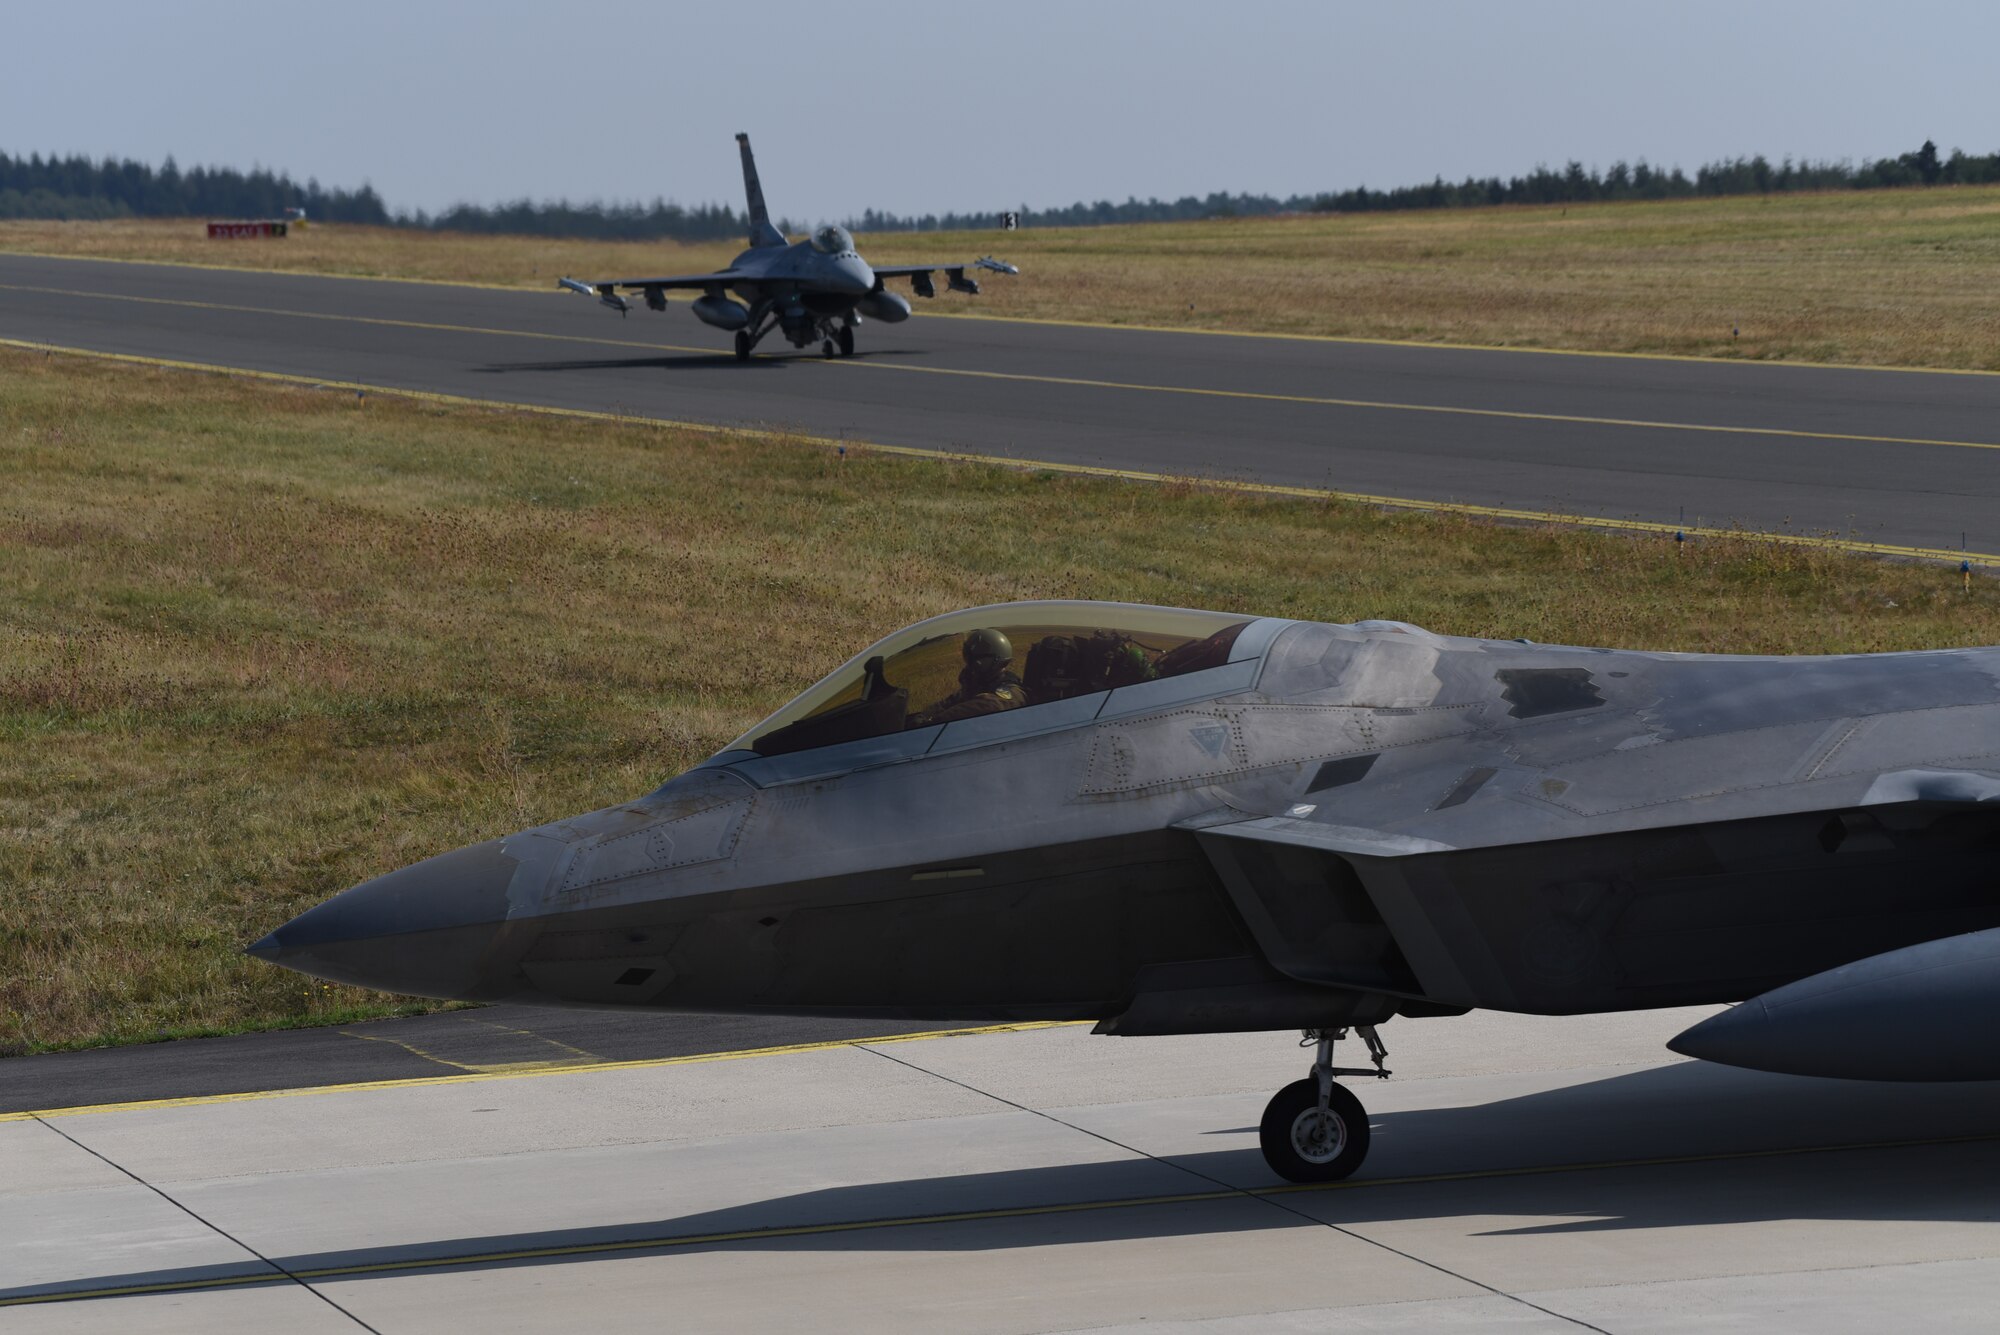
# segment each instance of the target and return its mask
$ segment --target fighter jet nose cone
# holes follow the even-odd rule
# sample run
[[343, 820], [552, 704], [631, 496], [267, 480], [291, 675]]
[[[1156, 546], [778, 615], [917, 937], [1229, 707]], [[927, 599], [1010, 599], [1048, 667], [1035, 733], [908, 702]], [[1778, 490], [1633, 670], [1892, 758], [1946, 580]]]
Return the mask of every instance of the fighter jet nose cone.
[[1730, 1065], [1755, 1065], [1746, 1059], [1762, 1046], [1759, 1035], [1770, 1025], [1769, 1016], [1761, 999], [1752, 999], [1701, 1021], [1668, 1041], [1666, 1045], [1670, 1050], [1687, 1057]]
[[310, 975], [390, 991], [441, 997], [477, 998], [485, 993], [494, 950], [505, 931], [509, 889], [518, 865], [497, 839], [435, 857], [362, 883], [303, 913], [250, 947], [249, 953]]
[[1858, 960], [1787, 984], [1703, 1021], [1674, 1038], [1667, 1046], [1684, 1055], [1735, 1066], [1787, 1074], [1852, 1079], [1939, 1081], [2000, 1079], [2000, 1047], [1990, 1039], [2000, 1015], [2000, 927], [1929, 941]]
[[872, 292], [876, 281], [872, 267], [858, 258], [851, 258], [841, 262], [837, 271], [838, 275], [837, 282], [846, 294], [859, 296]]

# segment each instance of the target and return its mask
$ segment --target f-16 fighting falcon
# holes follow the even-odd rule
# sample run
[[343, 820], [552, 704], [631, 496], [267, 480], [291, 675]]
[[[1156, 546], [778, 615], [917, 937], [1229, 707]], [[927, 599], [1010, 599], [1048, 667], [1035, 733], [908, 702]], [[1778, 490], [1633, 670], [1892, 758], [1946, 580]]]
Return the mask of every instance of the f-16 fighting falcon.
[[[1045, 601], [979, 608], [923, 621], [874, 644], [704, 763], [633, 802], [474, 844], [364, 883], [295, 918], [250, 948], [257, 956], [321, 977], [430, 997], [956, 1021], [1083, 1020], [1114, 1036], [1301, 1029], [1315, 1060], [1264, 1112], [1260, 1143], [1273, 1170], [1298, 1182], [1342, 1178], [1362, 1163], [1370, 1132], [1361, 1104], [1337, 1077], [1388, 1075], [1379, 1028], [1396, 1017], [1450, 1017], [1478, 1007], [1546, 1016], [1738, 1001], [1672, 1041], [1679, 1052], [1753, 1068], [1820, 1076], [1912, 1080], [2000, 1079], [2000, 648], [1792, 659], [1635, 652], [1444, 637], [1398, 622], [1335, 624], [1122, 604]], [[1371, 1062], [1336, 1066], [1334, 1045], [1353, 1033]]]
[[965, 274], [969, 268], [1016, 275], [1016, 266], [987, 257], [959, 265], [872, 266], [857, 253], [852, 236], [839, 225], [823, 225], [804, 241], [792, 243], [771, 223], [747, 134], [738, 134], [749, 220], [749, 246], [723, 270], [711, 273], [583, 282], [566, 276], [557, 282], [564, 289], [596, 297], [624, 315], [631, 304], [618, 290], [641, 292], [649, 309], [666, 310], [666, 289], [701, 289], [705, 294], [693, 302], [694, 315], [708, 325], [733, 332], [736, 357], [746, 361], [758, 343], [774, 326], [797, 349], [819, 340], [825, 357], [853, 355], [856, 328], [865, 318], [897, 324], [911, 315], [909, 300], [885, 289], [886, 278], [909, 278], [918, 297], [936, 296], [933, 274], [943, 271], [951, 290], [976, 295], [979, 283]]

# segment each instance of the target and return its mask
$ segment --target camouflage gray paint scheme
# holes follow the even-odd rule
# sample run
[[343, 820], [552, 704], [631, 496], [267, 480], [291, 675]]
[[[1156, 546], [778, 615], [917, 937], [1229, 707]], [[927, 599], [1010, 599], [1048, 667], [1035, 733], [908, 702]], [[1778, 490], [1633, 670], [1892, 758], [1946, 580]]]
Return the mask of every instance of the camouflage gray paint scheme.
[[774, 326], [797, 348], [822, 340], [826, 356], [853, 354], [853, 330], [867, 318], [895, 324], [910, 316], [910, 302], [885, 288], [886, 278], [908, 278], [919, 297], [935, 297], [934, 274], [943, 271], [951, 290], [976, 295], [980, 285], [966, 275], [967, 268], [1014, 275], [1017, 267], [988, 257], [955, 265], [870, 266], [859, 254], [845, 228], [823, 225], [807, 239], [793, 244], [771, 222], [747, 134], [737, 134], [746, 189], [749, 246], [726, 269], [709, 273], [582, 281], [565, 276], [557, 281], [560, 288], [595, 297], [623, 315], [631, 304], [619, 291], [639, 292], [650, 310], [666, 310], [669, 289], [700, 289], [705, 295], [693, 303], [694, 314], [705, 323], [734, 333], [737, 357], [745, 358]]
[[[732, 749], [633, 802], [523, 831], [386, 875], [306, 912], [252, 949], [323, 978], [443, 997], [982, 1021], [1088, 1019], [1110, 1034], [1345, 1028], [1476, 1008], [1554, 1015], [1775, 997], [1733, 1009], [1676, 1040], [1692, 1054], [1810, 1074], [2000, 1079], [2000, 877], [2000, 649], [1786, 659], [1645, 653], [1443, 637], [1400, 623], [1317, 624], [1258, 618], [1237, 633], [1226, 664], [1058, 703], [774, 756]], [[1031, 615], [1002, 607], [939, 619], [945, 629]], [[1099, 603], [1062, 605], [1115, 626], [1126, 609]], [[1847, 967], [1833, 988], [1800, 983]], [[1854, 1041], [1894, 1037], [1895, 1054]]]

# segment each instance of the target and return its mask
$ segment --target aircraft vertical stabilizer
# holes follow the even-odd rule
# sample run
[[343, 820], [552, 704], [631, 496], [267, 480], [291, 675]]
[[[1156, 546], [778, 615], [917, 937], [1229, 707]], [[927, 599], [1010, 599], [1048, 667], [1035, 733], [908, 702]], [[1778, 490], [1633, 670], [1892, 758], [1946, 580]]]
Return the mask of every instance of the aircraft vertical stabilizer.
[[784, 236], [771, 224], [753, 154], [747, 133], [738, 133], [736, 137], [740, 150], [744, 177], [749, 224], [748, 241], [752, 248], [781, 247], [787, 244]]

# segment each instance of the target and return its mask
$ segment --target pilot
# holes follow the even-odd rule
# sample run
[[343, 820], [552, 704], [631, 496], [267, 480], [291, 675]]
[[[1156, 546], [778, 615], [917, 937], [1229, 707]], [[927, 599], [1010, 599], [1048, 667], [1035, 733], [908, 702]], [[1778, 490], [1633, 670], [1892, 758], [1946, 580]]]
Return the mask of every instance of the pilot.
[[1020, 678], [1008, 669], [1013, 655], [1010, 639], [998, 629], [982, 628], [968, 633], [960, 647], [964, 665], [959, 675], [959, 688], [929, 709], [910, 715], [906, 727], [917, 728], [1014, 709], [1030, 703]]

